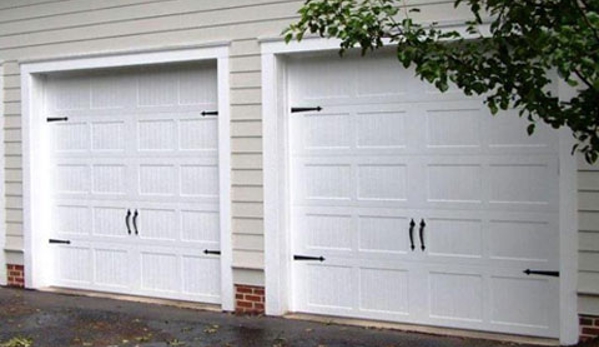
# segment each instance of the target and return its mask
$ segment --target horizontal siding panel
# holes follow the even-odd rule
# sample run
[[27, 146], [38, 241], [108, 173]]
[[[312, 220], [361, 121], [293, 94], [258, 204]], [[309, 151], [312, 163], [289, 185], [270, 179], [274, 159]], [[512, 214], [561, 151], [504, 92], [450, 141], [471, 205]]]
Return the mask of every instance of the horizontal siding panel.
[[6, 90], [5, 88], [4, 93], [5, 98], [4, 101], [5, 103], [18, 102], [22, 101], [21, 100], [21, 93], [20, 89], [14, 89]]
[[232, 192], [232, 201], [245, 202], [263, 202], [263, 191], [262, 187], [233, 187]]
[[258, 137], [262, 136], [262, 121], [257, 121], [251, 120], [253, 121], [233, 121], [231, 125], [231, 136], [236, 137]]
[[[233, 57], [255, 55], [261, 55], [261, 47], [259, 42], [255, 39], [251, 39], [249, 40], [237, 40], [232, 42], [230, 52], [230, 56]], [[294, 6], [299, 9], [298, 3], [294, 1]]]
[[[79, 1], [51, 0], [3, 0], [2, 5], [3, 10], [0, 11], [0, 21], [8, 21], [20, 19], [21, 20], [34, 17], [43, 17], [61, 14], [71, 12], [85, 12], [97, 9], [115, 6], [121, 6], [125, 4], [132, 4], [148, 2], [151, 0], [113, 0], [93, 1], [95, 0]], [[18, 3], [21, 6], [9, 10], [4, 10], [4, 8], [14, 6], [7, 6], [6, 1]], [[40, 3], [35, 6], [22, 6], [25, 4], [35, 4]], [[166, 2], [171, 0], [161, 0]]]
[[243, 170], [237, 169], [232, 171], [232, 185], [263, 185], [263, 174], [262, 170]]
[[7, 235], [6, 238], [6, 242], [5, 249], [12, 250], [23, 250], [24, 248], [23, 238], [24, 237], [20, 236]]
[[18, 196], [22, 196], [23, 192], [23, 188], [21, 183], [16, 183], [10, 182], [5, 184], [5, 191], [6, 195]]
[[578, 275], [578, 291], [580, 292], [592, 294], [599, 294], [599, 273], [595, 272], [580, 272]]
[[578, 169], [584, 171], [599, 171], [599, 163], [592, 164], [592, 165], [586, 162], [584, 158], [581, 154], [577, 154], [577, 157]]
[[256, 154], [232, 154], [232, 169], [262, 169], [262, 155]]
[[15, 89], [20, 88], [20, 76], [16, 75], [11, 75], [9, 76], [5, 76], [4, 79], [4, 88], [7, 89]]
[[259, 251], [235, 250], [233, 250], [233, 268], [260, 269], [264, 269], [264, 256], [263, 252]]
[[20, 116], [16, 115], [12, 114], [14, 115], [9, 115], [5, 116], [4, 121], [5, 130], [6, 129], [12, 130], [16, 130], [20, 131], [22, 122], [22, 118]]
[[232, 152], [237, 153], [257, 153], [255, 152], [262, 153], [262, 138], [233, 138], [231, 141]]
[[[45, 45], [67, 41], [81, 41], [108, 37], [131, 36], [154, 32], [219, 27], [231, 27], [235, 24], [242, 23], [251, 23], [286, 18], [289, 22], [296, 17], [295, 13], [298, 7], [287, 3], [251, 7], [223, 9], [218, 11], [203, 13], [183, 13], [179, 15], [105, 24], [87, 26], [84, 31], [80, 28], [45, 31], [29, 34], [23, 34], [0, 37], [0, 49], [19, 47], [24, 47], [32, 45]], [[228, 38], [233, 40], [236, 36], [229, 32]], [[259, 35], [254, 31], [254, 37]]]
[[4, 74], [5, 76], [10, 75], [19, 75], [20, 73], [20, 67], [17, 61], [5, 61], [3, 65], [4, 70]]
[[238, 72], [242, 72], [261, 71], [261, 61], [260, 57], [254, 56], [248, 57], [232, 57], [230, 60], [230, 69], [232, 73]]
[[[21, 103], [19, 102], [15, 103], [5, 103], [4, 106], [4, 110], [5, 114], [12, 115], [20, 115], [21, 111]], [[18, 119], [19, 121], [20, 123], [20, 119]]]
[[580, 212], [578, 213], [579, 219], [579, 228], [580, 230], [591, 231], [599, 231], [599, 213], [597, 212]]
[[20, 142], [22, 141], [21, 130], [19, 129], [5, 129], [4, 133], [5, 139], [4, 137], [5, 142]]
[[[229, 9], [239, 9], [250, 10], [255, 7], [267, 5], [274, 3], [284, 3], [290, 1], [223, 0], [208, 2], [193, 0], [179, 0], [166, 3], [154, 1], [140, 5], [132, 6], [125, 3], [122, 7], [117, 6], [80, 13], [68, 13], [63, 15], [38, 18], [28, 20], [0, 22], [0, 32], [2, 36], [15, 35], [22, 33], [32, 33], [44, 31], [48, 32], [73, 28], [86, 28], [103, 26], [130, 21], [141, 22], [154, 19], [172, 18], [195, 15], [214, 15], [219, 12]], [[296, 1], [291, 5], [293, 9], [297, 9], [302, 4]]]
[[232, 214], [234, 217], [263, 218], [263, 203], [246, 202], [232, 202]]
[[21, 223], [17, 223], [9, 222], [10, 223], [6, 223], [6, 227], [7, 235], [19, 236], [23, 235], [23, 226]]
[[592, 272], [599, 272], [599, 253], [593, 252], [579, 252], [579, 271]]
[[5, 164], [7, 169], [21, 169], [22, 167], [22, 158], [19, 156], [9, 156], [5, 158]]
[[599, 192], [578, 192], [578, 199], [579, 207], [578, 205], [579, 210], [590, 211], [599, 211]]
[[233, 279], [235, 284], [242, 284], [256, 286], [264, 286], [265, 282], [264, 273], [262, 270], [254, 269], [234, 269], [233, 274]]
[[578, 190], [586, 190], [595, 191], [599, 192], [599, 171], [579, 171], [578, 174]]
[[257, 251], [264, 252], [264, 239], [262, 235], [257, 235], [237, 234], [233, 236], [233, 250], [240, 250]]
[[234, 217], [232, 223], [233, 234], [249, 234], [262, 235], [264, 232], [264, 223], [262, 219], [248, 218], [240, 218]]
[[255, 104], [251, 105], [231, 105], [231, 117], [233, 121], [238, 120], [262, 120], [262, 108], [260, 104]]
[[[181, 45], [204, 44], [212, 42], [229, 41], [236, 38], [254, 38], [259, 35], [278, 36], [283, 28], [289, 24], [290, 19], [284, 18], [270, 21], [258, 22], [237, 23], [230, 25], [211, 27], [186, 28], [163, 31], [151, 31], [136, 35], [126, 35], [101, 37], [91, 40], [74, 40], [51, 44], [14, 46], [3, 50], [3, 56], [6, 60], [23, 58], [34, 59], [49, 59], [55, 56], [60, 57], [78, 54], [107, 53], [117, 51], [129, 51], [137, 49], [147, 49], [164, 48], [166, 43], [170, 45]], [[252, 58], [256, 60], [256, 65], [260, 67], [260, 59]], [[247, 59], [246, 56], [240, 59]]]
[[249, 89], [232, 89], [230, 93], [231, 93], [231, 102], [234, 104], [254, 104], [261, 103], [261, 89], [257, 88], [253, 88]]
[[261, 88], [261, 72], [250, 72], [248, 73], [237, 73], [231, 75], [231, 88]]
[[22, 152], [22, 148], [21, 143], [6, 143], [5, 146], [5, 152], [7, 155], [20, 156]]
[[22, 183], [22, 170], [20, 169], [11, 169], [7, 168], [6, 170], [5, 168], [5, 181], [8, 182]]
[[19, 209], [7, 208], [6, 213], [6, 221], [9, 222], [22, 223], [23, 221], [23, 214], [21, 209]]
[[23, 207], [23, 199], [22, 197], [14, 196], [8, 196], [6, 199], [6, 206], [7, 206], [14, 209], [22, 209]]

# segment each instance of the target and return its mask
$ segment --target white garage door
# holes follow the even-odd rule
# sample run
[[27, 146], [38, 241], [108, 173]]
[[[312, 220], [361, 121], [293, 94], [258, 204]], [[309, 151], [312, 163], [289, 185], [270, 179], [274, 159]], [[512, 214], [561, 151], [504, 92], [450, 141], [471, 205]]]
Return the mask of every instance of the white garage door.
[[52, 154], [50, 162], [52, 181], [52, 206], [51, 245], [53, 264], [48, 264], [53, 286], [57, 286], [216, 303], [220, 303], [219, 212], [219, 193], [217, 119], [214, 115], [201, 116], [203, 111], [216, 111], [217, 101], [216, 65], [174, 67], [156, 66], [133, 70], [48, 76], [44, 110], [51, 136]]
[[457, 91], [441, 94], [415, 78], [393, 58], [365, 58], [301, 57], [289, 61], [290, 107], [322, 107], [322, 111], [294, 110], [289, 114], [291, 170], [291, 221], [293, 254], [292, 309], [302, 312], [551, 337], [559, 335], [559, 278], [536, 272], [559, 270], [558, 191], [558, 135], [541, 125], [533, 138], [526, 135], [526, 124], [513, 113], [492, 117], [480, 100], [467, 98]]

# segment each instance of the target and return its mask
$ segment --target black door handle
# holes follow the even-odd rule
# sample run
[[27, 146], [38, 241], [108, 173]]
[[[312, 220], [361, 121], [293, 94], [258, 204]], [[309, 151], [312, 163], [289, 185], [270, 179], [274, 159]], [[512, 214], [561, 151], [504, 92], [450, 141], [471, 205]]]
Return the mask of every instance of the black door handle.
[[126, 227], [129, 235], [131, 235], [131, 231], [129, 223], [129, 221], [131, 214], [130, 210], [128, 208], [125, 220], [126, 224]]
[[137, 221], [138, 213], [137, 209], [136, 209], [133, 216], [133, 226], [135, 231], [135, 235], [139, 235], [137, 224]]
[[421, 244], [421, 250], [423, 251], [425, 250], [424, 235], [424, 231], [426, 224], [424, 220], [422, 219], [421, 219], [419, 232], [419, 236]]
[[412, 219], [409, 224], [409, 232], [410, 246], [412, 251], [416, 250], [415, 249], [414, 241], [414, 237], [413, 232], [414, 232], [414, 228], [416, 224], [413, 219]]

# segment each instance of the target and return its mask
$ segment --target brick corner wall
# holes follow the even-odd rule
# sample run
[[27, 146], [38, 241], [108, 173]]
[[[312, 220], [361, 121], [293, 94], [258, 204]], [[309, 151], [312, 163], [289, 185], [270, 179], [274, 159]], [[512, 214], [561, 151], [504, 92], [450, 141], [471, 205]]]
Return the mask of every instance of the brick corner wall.
[[599, 317], [597, 316], [580, 315], [580, 341], [583, 342], [599, 337]]
[[239, 314], [263, 314], [265, 311], [264, 307], [265, 301], [265, 291], [264, 287], [257, 286], [243, 285], [235, 285], [235, 312]]
[[22, 265], [11, 264], [7, 264], [7, 285], [10, 287], [24, 288], [25, 281], [25, 277], [24, 266]]

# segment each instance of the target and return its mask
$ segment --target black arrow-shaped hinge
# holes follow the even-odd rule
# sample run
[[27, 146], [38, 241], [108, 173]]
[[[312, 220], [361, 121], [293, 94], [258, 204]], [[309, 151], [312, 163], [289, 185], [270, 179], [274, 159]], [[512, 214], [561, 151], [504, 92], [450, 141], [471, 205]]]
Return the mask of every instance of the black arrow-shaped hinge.
[[47, 120], [47, 122], [55, 122], [64, 121], [68, 121], [68, 117], [49, 117], [45, 120]]
[[215, 250], [211, 250], [205, 249], [203, 253], [209, 255], [207, 254], [214, 255], [220, 255], [221, 253], [221, 251]]
[[54, 244], [69, 244], [71, 243], [70, 240], [65, 240], [53, 239], [49, 239], [49, 243]]
[[319, 106], [315, 107], [292, 107], [291, 109], [291, 113], [308, 112], [317, 111], [315, 112], [319, 112], [323, 109]]
[[203, 117], [208, 116], [216, 116], [218, 115], [218, 111], [202, 111], [201, 114]]
[[326, 259], [322, 256], [316, 257], [312, 256], [298, 255], [294, 255], [293, 259], [295, 260], [306, 261], [318, 261], [322, 262]]
[[526, 274], [527, 275], [539, 275], [555, 277], [559, 277], [560, 275], [559, 271], [549, 271], [535, 270], [527, 269], [522, 272]]

